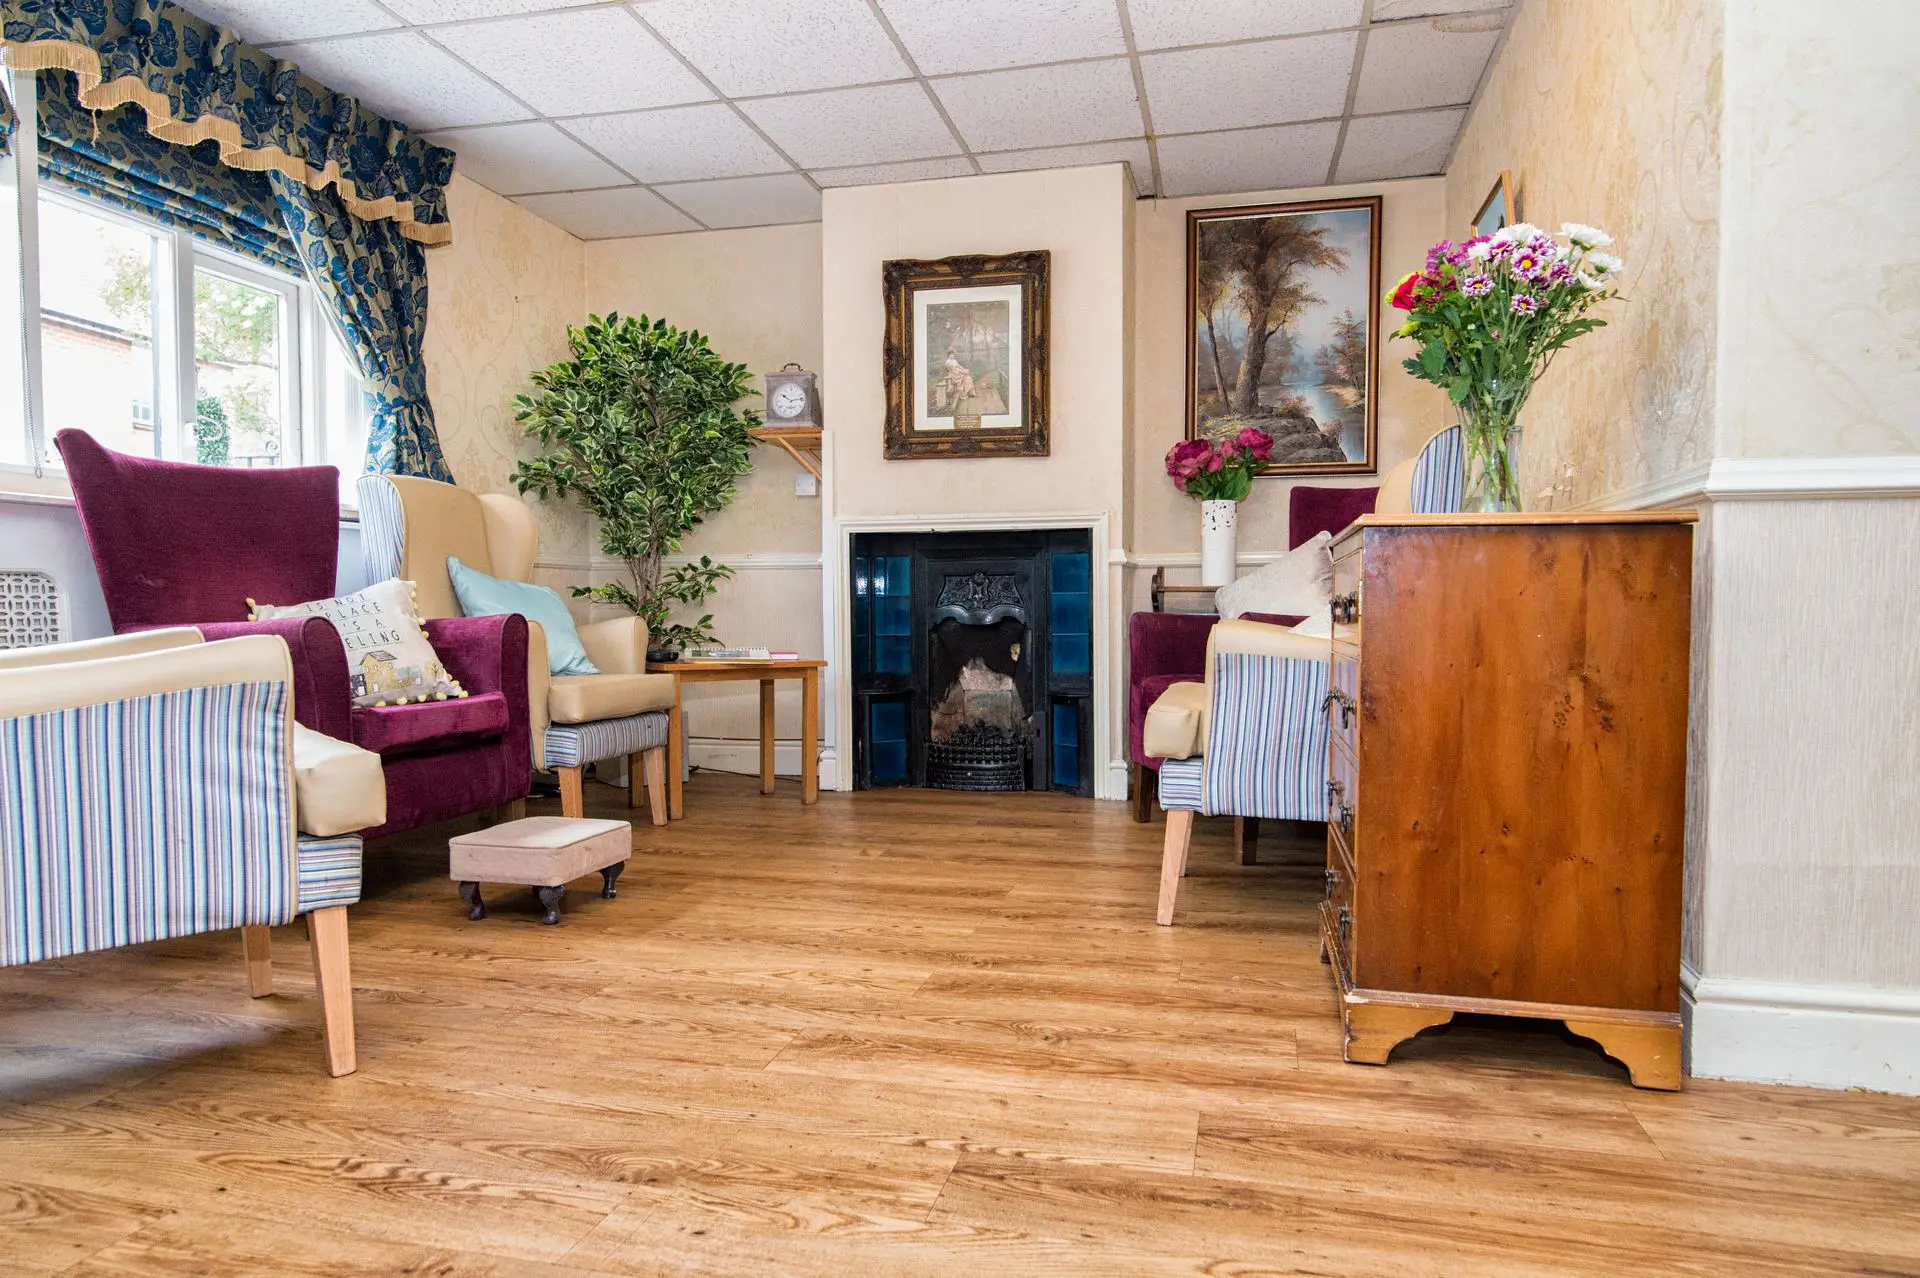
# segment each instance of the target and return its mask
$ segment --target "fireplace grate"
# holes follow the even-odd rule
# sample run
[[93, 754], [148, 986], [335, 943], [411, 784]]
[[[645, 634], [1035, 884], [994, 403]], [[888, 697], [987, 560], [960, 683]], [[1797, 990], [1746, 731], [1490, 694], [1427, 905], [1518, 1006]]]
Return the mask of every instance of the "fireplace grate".
[[1010, 731], [976, 722], [959, 727], [946, 741], [930, 742], [927, 751], [927, 784], [933, 788], [978, 792], [1021, 791], [1028, 789], [1026, 739]]

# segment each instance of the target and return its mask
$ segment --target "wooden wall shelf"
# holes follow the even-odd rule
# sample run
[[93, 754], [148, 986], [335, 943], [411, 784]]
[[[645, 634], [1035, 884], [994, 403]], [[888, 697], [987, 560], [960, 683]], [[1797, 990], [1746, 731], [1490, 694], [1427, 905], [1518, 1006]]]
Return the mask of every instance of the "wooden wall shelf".
[[753, 429], [749, 432], [755, 439], [779, 445], [802, 467], [818, 480], [822, 478], [820, 455], [822, 428], [815, 426], [800, 427], [765, 427]]

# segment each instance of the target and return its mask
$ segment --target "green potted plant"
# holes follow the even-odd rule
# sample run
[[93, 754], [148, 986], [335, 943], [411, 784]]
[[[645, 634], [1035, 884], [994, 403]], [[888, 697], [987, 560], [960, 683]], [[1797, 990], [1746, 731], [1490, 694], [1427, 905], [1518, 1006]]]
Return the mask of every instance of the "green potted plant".
[[698, 608], [731, 570], [706, 558], [668, 568], [663, 561], [702, 520], [724, 508], [736, 493], [736, 480], [751, 468], [749, 453], [760, 417], [735, 405], [750, 392], [748, 367], [722, 359], [702, 334], [660, 321], [611, 313], [567, 330], [572, 358], [533, 374], [534, 394], [516, 397], [516, 422], [548, 451], [543, 456], [517, 464], [513, 478], [518, 489], [549, 500], [573, 496], [598, 518], [602, 551], [626, 563], [629, 580], [574, 588], [573, 595], [626, 608], [647, 622], [651, 648], [683, 648], [715, 641], [711, 613], [685, 624], [670, 619], [677, 608]]

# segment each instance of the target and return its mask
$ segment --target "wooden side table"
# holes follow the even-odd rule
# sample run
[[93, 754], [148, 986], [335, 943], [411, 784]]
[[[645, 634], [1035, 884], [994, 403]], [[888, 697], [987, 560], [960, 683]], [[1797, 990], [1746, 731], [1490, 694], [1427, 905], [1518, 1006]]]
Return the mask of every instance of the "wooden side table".
[[675, 676], [675, 696], [668, 738], [669, 819], [680, 819], [683, 815], [684, 736], [682, 714], [682, 693], [685, 684], [757, 681], [760, 686], [760, 777], [762, 794], [774, 793], [775, 685], [778, 679], [799, 679], [802, 684], [802, 804], [815, 804], [818, 797], [819, 672], [828, 664], [823, 660], [685, 660], [666, 663], [648, 663], [648, 673], [667, 673]]

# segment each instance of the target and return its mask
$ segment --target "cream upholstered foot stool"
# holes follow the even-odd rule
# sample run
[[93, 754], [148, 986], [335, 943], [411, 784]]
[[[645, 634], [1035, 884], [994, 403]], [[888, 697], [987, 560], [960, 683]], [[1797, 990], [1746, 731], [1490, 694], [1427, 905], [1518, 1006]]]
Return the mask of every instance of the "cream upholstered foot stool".
[[468, 904], [470, 921], [486, 918], [486, 909], [479, 890], [482, 882], [531, 886], [546, 912], [544, 924], [559, 924], [559, 909], [568, 882], [596, 869], [603, 876], [602, 898], [611, 899], [616, 895], [615, 882], [631, 856], [632, 829], [625, 821], [557, 817], [529, 817], [450, 839], [450, 877], [458, 883], [461, 897]]

